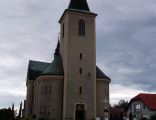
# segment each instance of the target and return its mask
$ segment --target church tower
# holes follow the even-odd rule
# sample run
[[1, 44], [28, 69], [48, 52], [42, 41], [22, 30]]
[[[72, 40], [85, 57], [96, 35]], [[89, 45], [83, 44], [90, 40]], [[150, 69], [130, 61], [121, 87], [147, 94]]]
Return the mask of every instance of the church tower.
[[63, 118], [69, 118], [82, 119], [82, 120], [86, 118], [88, 119], [92, 119], [96, 117], [96, 39], [95, 22], [96, 14], [91, 12], [89, 8], [86, 0], [71, 0], [68, 9], [65, 10], [62, 16], [59, 21], [61, 30], [60, 33], [60, 47], [63, 64], [64, 72], [64, 78], [63, 99]]
[[71, 0], [69, 6], [64, 12], [59, 21], [60, 25], [60, 40], [57, 45], [54, 55], [54, 59], [50, 63], [31, 60], [29, 62], [26, 82], [27, 88], [27, 95], [24, 108], [25, 110], [25, 118], [33, 117], [32, 116], [39, 120], [55, 119], [59, 120], [64, 119], [69, 120], [91, 120], [97, 117], [103, 119], [109, 118], [109, 84], [112, 80], [104, 74], [96, 65], [96, 30], [95, 19], [98, 14], [91, 12], [89, 8], [86, 0]]

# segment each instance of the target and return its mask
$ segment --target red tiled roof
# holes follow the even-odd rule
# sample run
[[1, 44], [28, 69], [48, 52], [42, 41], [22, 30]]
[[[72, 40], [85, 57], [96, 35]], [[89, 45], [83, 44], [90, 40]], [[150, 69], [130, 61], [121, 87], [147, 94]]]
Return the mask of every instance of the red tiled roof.
[[142, 93], [136, 96], [132, 99], [131, 98], [131, 102], [134, 101], [141, 100], [148, 108], [152, 110], [156, 110], [156, 94], [150, 94]]

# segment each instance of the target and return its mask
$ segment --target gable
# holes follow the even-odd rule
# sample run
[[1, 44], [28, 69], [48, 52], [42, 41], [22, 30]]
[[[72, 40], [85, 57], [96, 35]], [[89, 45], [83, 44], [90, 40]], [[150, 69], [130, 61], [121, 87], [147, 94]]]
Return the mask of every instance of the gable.
[[156, 94], [148, 94], [142, 93], [136, 96], [132, 99], [131, 98], [131, 102], [130, 103], [134, 101], [142, 101], [148, 108], [152, 110], [156, 110]]
[[107, 76], [96, 66], [96, 78], [100, 78], [109, 79], [109, 80], [111, 79]]

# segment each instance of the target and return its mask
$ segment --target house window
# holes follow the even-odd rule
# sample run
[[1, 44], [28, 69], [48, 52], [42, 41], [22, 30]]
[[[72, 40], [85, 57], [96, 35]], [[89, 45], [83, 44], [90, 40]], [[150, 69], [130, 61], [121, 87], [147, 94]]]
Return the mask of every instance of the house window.
[[143, 114], [142, 116], [143, 118], [147, 118], [148, 120], [149, 116], [147, 114]]
[[145, 103], [143, 106], [144, 109], [146, 109]]
[[135, 107], [136, 110], [140, 110], [141, 108], [140, 104], [136, 104]]
[[85, 21], [81, 19], [79, 21], [79, 35], [81, 36], [85, 36]]

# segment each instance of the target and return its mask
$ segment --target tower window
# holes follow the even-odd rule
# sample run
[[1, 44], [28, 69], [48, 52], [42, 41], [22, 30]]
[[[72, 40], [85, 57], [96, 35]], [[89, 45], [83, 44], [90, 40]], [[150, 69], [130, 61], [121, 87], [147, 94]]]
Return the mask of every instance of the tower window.
[[62, 25], [62, 36], [64, 39], [64, 22]]
[[85, 21], [81, 19], [79, 21], [79, 35], [81, 36], [85, 36]]
[[80, 60], [82, 60], [82, 53], [80, 53]]
[[82, 87], [79, 88], [79, 93], [82, 94]]
[[82, 68], [80, 68], [79, 71], [80, 74], [82, 74]]

